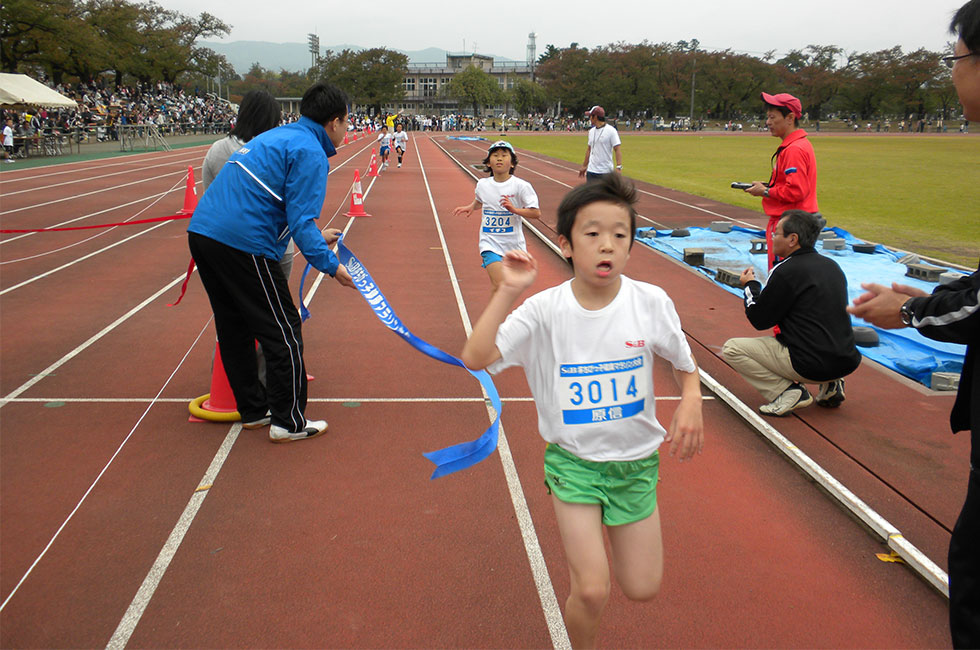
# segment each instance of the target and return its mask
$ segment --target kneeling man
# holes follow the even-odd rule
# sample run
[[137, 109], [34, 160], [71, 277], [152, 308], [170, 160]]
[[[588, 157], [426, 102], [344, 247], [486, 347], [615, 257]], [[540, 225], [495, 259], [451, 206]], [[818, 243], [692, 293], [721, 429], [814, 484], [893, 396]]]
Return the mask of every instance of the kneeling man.
[[816, 252], [814, 246], [822, 226], [822, 218], [801, 210], [788, 210], [780, 217], [773, 234], [773, 252], [781, 261], [773, 269], [764, 289], [750, 267], [740, 277], [744, 290], [745, 314], [758, 331], [778, 326], [780, 332], [775, 336], [729, 339], [723, 346], [722, 353], [726, 361], [771, 402], [758, 408], [764, 415], [784, 416], [795, 409], [811, 405], [814, 399], [804, 384], [820, 384], [817, 405], [833, 408], [838, 407], [845, 399], [843, 377], [854, 371], [861, 361], [846, 308], [848, 303], [846, 278], [835, 261]]

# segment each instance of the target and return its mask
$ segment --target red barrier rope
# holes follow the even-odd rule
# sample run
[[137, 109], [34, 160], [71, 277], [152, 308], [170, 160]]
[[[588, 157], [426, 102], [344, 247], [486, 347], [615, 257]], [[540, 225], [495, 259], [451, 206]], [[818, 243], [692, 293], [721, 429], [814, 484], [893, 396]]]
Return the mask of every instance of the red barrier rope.
[[126, 222], [61, 228], [20, 229], [0, 229], [0, 233], [21, 233], [42, 232], [67, 231], [102, 228], [150, 223], [190, 218], [192, 214], [178, 214], [170, 216], [144, 219]]

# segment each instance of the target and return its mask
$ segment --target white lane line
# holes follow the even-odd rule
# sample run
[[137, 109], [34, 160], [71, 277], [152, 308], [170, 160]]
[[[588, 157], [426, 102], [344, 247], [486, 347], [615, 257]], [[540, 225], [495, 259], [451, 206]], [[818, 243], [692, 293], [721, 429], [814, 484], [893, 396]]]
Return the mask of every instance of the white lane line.
[[[674, 199], [636, 187], [638, 192], [708, 214], [729, 220], [753, 228], [759, 228], [758, 224], [754, 224], [737, 218], [710, 210], [682, 201]], [[556, 162], [535, 156], [531, 154], [521, 154], [523, 156], [539, 162], [551, 165], [570, 172], [575, 172], [576, 170]], [[653, 223], [658, 223], [648, 218], [643, 217]], [[559, 181], [556, 181], [567, 187], [569, 186]], [[541, 175], [550, 178], [542, 173]], [[533, 171], [529, 168], [526, 169]]]
[[[96, 486], [145, 418], [157, 400], [153, 399], [147, 407], [93, 481], [64, 521], [58, 528], [44, 548], [17, 583], [0, 606], [0, 611], [3, 610], [48, 551], [65, 528], [82, 506], [86, 499]], [[179, 370], [210, 323], [209, 319], [183, 357], [163, 384], [158, 392], [157, 397], [161, 395]]]
[[[833, 476], [805, 454], [776, 429], [701, 368], [699, 368], [702, 383], [720, 399], [730, 406], [746, 423], [771, 442], [782, 456], [796, 465], [824, 488], [840, 505], [860, 520], [894, 551], [902, 557], [910, 567], [941, 593], [948, 598], [948, 576], [939, 566], [913, 545], [891, 524]], [[647, 247], [649, 251], [672, 262], [676, 261], [657, 250]], [[545, 162], [550, 162], [527, 155], [526, 157]], [[443, 149], [452, 158], [467, 171], [462, 164]], [[686, 206], [701, 209], [689, 204], [678, 202]]]
[[[125, 203], [103, 209], [77, 217], [49, 226], [53, 228], [65, 227], [88, 218], [114, 211], [147, 201], [153, 200], [154, 204], [170, 193], [174, 192], [180, 184], [179, 180], [170, 190], [151, 195]], [[4, 245], [23, 238], [41, 234], [36, 232], [24, 233], [0, 241], [0, 246]], [[152, 205], [139, 211], [142, 212], [153, 206]]]
[[141, 184], [178, 175], [186, 176], [187, 172], [183, 170], [155, 176], [117, 185], [79, 194], [75, 194], [46, 202], [33, 204], [19, 208], [0, 212], [0, 216], [8, 215], [24, 211], [61, 203], [74, 201], [83, 197], [105, 193], [111, 193], [123, 188]]
[[0, 400], [0, 409], [36, 384], [92, 345], [144, 308], [184, 279], [186, 274], [182, 273], [145, 300], [121, 316], [57, 361], [50, 365]]
[[37, 186], [26, 189], [9, 192], [3, 192], [5, 197], [34, 192], [44, 192], [56, 188], [74, 184], [89, 182], [95, 180], [99, 180], [121, 175], [142, 173], [148, 170], [163, 167], [171, 167], [179, 162], [176, 161], [169, 161], [159, 164], [146, 166], [138, 168], [111, 172], [100, 175], [64, 181], [43, 186]]
[[230, 452], [242, 429], [241, 423], [235, 423], [230, 429], [189, 501], [137, 592], [123, 616], [106, 647], [110, 649], [120, 650], [126, 646], [184, 538]]
[[[485, 398], [475, 397], [368, 397], [349, 396], [351, 397], [319, 398], [308, 398], [308, 403], [378, 403], [382, 404], [415, 403], [469, 403], [486, 402]], [[22, 403], [53, 403], [104, 404], [143, 403], [153, 401], [160, 403], [181, 403], [186, 404], [195, 399], [190, 397], [162, 398], [96, 398], [74, 397], [47, 397], [45, 398], [16, 398], [8, 401], [13, 404]], [[533, 397], [501, 397], [501, 402], [533, 402]], [[681, 396], [656, 396], [655, 401], [679, 401]], [[701, 400], [708, 401], [715, 400], [713, 396], [703, 395]]]
[[[502, 423], [499, 427], [498, 452], [504, 471], [513, 506], [519, 525], [525, 548], [553, 646], [562, 650], [571, 648], [563, 618], [540, 546], [528, 506], [513, 459]], [[463, 325], [467, 336], [471, 334], [472, 328], [451, 259], [420, 153], [420, 147], [415, 146], [416, 152], [447, 267]], [[489, 417], [494, 418], [492, 406], [488, 402], [487, 407]]]
[[0, 291], [0, 296], [4, 295], [10, 292], [61, 271], [83, 261], [107, 251], [115, 247], [130, 241], [163, 226], [170, 225], [171, 222], [164, 221], [143, 230], [107, 246], [40, 274], [34, 276], [17, 284]]
[[[521, 169], [537, 175], [545, 179], [569, 189], [573, 186], [537, 170], [523, 165]], [[544, 237], [535, 227], [530, 220], [522, 217], [522, 221], [524, 225], [532, 230], [548, 245], [561, 255], [560, 250], [549, 239]], [[440, 148], [475, 180], [477, 179], [470, 169], [443, 147], [436, 143]], [[648, 217], [637, 212], [637, 217], [646, 221], [662, 229], [667, 228], [667, 226]], [[539, 162], [551, 164], [565, 170], [569, 169], [552, 162], [527, 154], [521, 153], [523, 157], [530, 158]], [[475, 148], [477, 148], [471, 143], [466, 143]], [[643, 191], [638, 188], [637, 191]]]
[[907, 541], [896, 528], [760, 416], [700, 367], [701, 382], [736, 412], [748, 424], [772, 443], [783, 456], [792, 462], [815, 481], [844, 508], [861, 521], [892, 549], [905, 560], [907, 564], [943, 595], [949, 597], [948, 575], [918, 549]]
[[[170, 564], [178, 550], [180, 545], [202, 505], [208, 491], [215, 481], [241, 430], [241, 423], [235, 423], [231, 427], [223, 442], [174, 527], [151, 568], [123, 616], [106, 648], [119, 649], [125, 648]], [[340, 169], [353, 158], [355, 154], [332, 169]]]
[[[150, 157], [156, 153], [167, 153], [165, 152], [143, 152], [121, 156], [111, 159], [118, 162], [91, 165], [87, 163], [97, 162], [96, 160], [67, 162], [22, 170], [26, 172], [33, 171], [51, 173], [38, 173], [28, 176], [20, 176], [12, 177], [6, 174], [0, 178], [0, 185], [29, 181], [67, 174], [94, 171], [107, 168], [129, 165], [133, 165], [134, 161], [128, 159], [137, 156], [144, 156], [151, 162], [173, 158], [182, 158], [186, 156], [191, 156], [199, 161], [202, 154], [196, 150], [211, 146], [209, 145], [199, 145], [172, 151], [172, 155], [159, 156], [155, 158]], [[58, 171], [49, 171], [61, 167], [68, 167], [70, 168]], [[183, 160], [179, 162], [187, 163]], [[172, 163], [177, 161], [171, 160]]]

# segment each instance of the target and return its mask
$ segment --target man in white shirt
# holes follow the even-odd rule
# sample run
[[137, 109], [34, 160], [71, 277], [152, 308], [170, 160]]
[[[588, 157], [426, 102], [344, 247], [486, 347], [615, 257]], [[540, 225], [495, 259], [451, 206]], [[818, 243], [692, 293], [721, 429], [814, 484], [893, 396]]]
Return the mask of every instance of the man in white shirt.
[[[610, 125], [606, 124], [604, 109], [596, 104], [586, 114], [590, 119], [592, 126], [588, 133], [588, 145], [584, 161], [579, 173], [579, 177], [586, 176], [589, 181], [594, 180], [605, 174], [622, 170], [622, 161], [620, 148], [621, 142], [617, 130]], [[612, 163], [615, 155], [615, 169]]]

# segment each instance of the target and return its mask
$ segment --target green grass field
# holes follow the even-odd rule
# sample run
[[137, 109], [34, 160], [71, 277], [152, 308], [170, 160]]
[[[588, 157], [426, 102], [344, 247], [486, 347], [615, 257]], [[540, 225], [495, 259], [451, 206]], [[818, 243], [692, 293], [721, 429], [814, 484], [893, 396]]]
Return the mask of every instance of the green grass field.
[[[819, 168], [818, 197], [821, 210], [831, 226], [839, 226], [864, 239], [974, 268], [980, 255], [980, 140], [975, 136], [888, 135], [838, 136], [810, 133]], [[662, 134], [622, 136], [624, 173], [630, 177], [761, 212], [761, 201], [729, 186], [732, 181], [769, 180], [770, 160], [779, 142], [770, 136], [745, 133], [736, 135], [674, 135]], [[581, 164], [587, 147], [584, 133], [573, 135], [513, 135], [506, 138], [518, 147]]]

